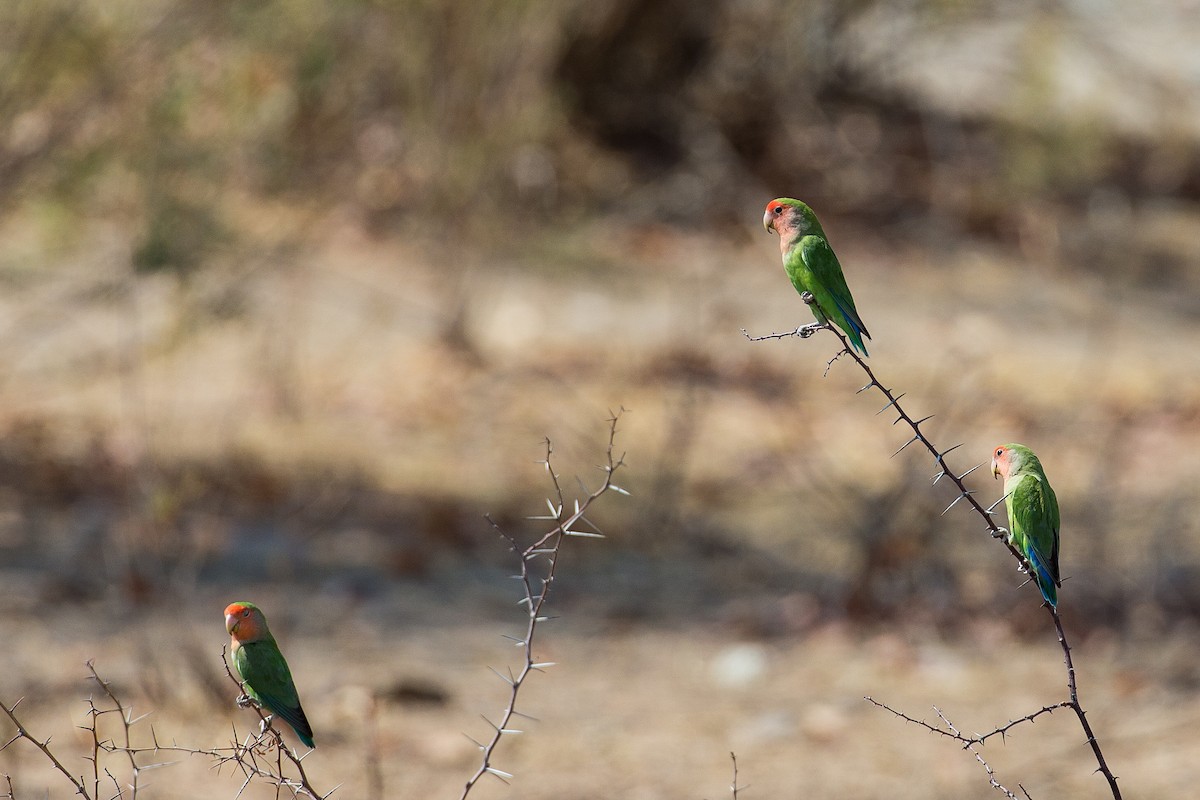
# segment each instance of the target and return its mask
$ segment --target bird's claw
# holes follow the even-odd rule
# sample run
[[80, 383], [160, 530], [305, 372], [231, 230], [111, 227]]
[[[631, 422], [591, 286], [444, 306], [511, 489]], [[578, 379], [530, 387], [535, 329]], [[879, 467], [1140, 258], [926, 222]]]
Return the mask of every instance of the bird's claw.
[[253, 700], [246, 694], [242, 694], [236, 698], [235, 702], [239, 708], [245, 708], [249, 707], [253, 704]]
[[800, 296], [803, 302], [809, 305], [814, 305], [816, 301], [814, 295], [808, 291], [803, 291]]
[[1009, 531], [1003, 527], [999, 527], [991, 532], [992, 538], [1003, 539], [1008, 539], [1010, 535]]
[[806, 339], [810, 337], [823, 327], [820, 323], [812, 323], [807, 325], [801, 326], [796, 329], [795, 334], [801, 338]]

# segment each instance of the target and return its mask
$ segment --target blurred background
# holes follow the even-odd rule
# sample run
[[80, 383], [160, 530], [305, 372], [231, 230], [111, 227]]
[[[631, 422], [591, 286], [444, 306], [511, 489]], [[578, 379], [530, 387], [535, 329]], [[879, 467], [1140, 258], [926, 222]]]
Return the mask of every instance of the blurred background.
[[[317, 785], [345, 784], [338, 796], [456, 796], [478, 756], [462, 732], [481, 738], [507, 690], [484, 669], [514, 657], [499, 636], [520, 627], [512, 557], [482, 515], [525, 540], [550, 488], [539, 461], [550, 437], [563, 478], [597, 485], [611, 412], [623, 407], [617, 440], [631, 497], [605, 496], [592, 517], [609, 539], [568, 542], [543, 647], [562, 666], [528, 685], [529, 732], [497, 761], [516, 781], [481, 785], [476, 797], [727, 797], [733, 749], [750, 797], [816, 792], [847, 798], [984, 796], [992, 792], [977, 762], [862, 702], [868, 693], [923, 717], [934, 702], [963, 728], [984, 730], [1064, 698], [1061, 655], [1034, 591], [964, 507], [939, 516], [954, 495], [916, 447], [889, 459], [905, 438], [852, 362], [834, 362], [835, 338], [747, 341], [810, 321], [759, 221], [769, 198], [799, 196], [818, 211], [873, 335], [871, 365], [926, 427], [959, 472], [987, 459], [995, 443], [1021, 441], [1040, 453], [1063, 507], [1062, 611], [1075, 645], [1083, 701], [1116, 773], [1141, 797], [1189, 797], [1200, 743], [1184, 735], [1200, 710], [1200, 56], [1200, 2], [745, 1], [381, 1], [13, 0], [0, 5], [0, 628], [0, 694], [66, 750], [79, 743], [87, 658], [170, 739], [210, 747], [250, 717], [234, 708], [219, 665], [223, 605], [244, 598], [263, 606], [292, 665], [321, 747], [306, 764]], [[1063, 714], [1027, 727], [991, 754], [1000, 782], [1064, 799], [1102, 792], [1075, 721]], [[196, 758], [154, 773], [151, 797], [233, 796], [240, 781]], [[33, 748], [0, 751], [0, 769], [31, 795], [56, 785]], [[985, 466], [967, 480], [988, 504], [1002, 495]]]

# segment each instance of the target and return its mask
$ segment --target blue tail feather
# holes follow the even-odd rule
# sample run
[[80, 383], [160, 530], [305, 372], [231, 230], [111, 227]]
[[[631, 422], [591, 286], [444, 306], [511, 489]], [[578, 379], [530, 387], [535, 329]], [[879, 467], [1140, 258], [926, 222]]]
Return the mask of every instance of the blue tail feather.
[[1056, 584], [1048, 569], [1036, 552], [1030, 546], [1025, 554], [1035, 572], [1034, 578], [1043, 597], [1053, 607], [1057, 607], [1057, 597]]
[[870, 339], [870, 335], [865, 328], [856, 322], [854, 316], [838, 298], [834, 296], [834, 302], [844, 321], [852, 344], [866, 356], [870, 356], [862, 338], [864, 334]]

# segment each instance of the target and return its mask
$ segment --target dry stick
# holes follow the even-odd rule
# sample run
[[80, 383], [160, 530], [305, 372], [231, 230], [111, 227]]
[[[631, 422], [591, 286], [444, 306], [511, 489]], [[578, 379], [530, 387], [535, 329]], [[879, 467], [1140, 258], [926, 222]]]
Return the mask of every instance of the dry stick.
[[[293, 797], [306, 795], [319, 800], [323, 797], [310, 784], [298, 757], [284, 744], [278, 730], [268, 721], [269, 717], [254, 706], [264, 724], [260, 734], [252, 734], [240, 743], [235, 729], [230, 747], [198, 748], [161, 744], [151, 727], [152, 747], [136, 747], [132, 745], [131, 728], [147, 715], [134, 718], [107, 682], [100, 677], [92, 662], [87, 663], [92, 676], [113, 704], [113, 708], [101, 708], [89, 700], [91, 723], [85, 728], [93, 733], [93, 761], [100, 751], [110, 754], [123, 753], [130, 762], [133, 779], [129, 800], [135, 800], [139, 788], [138, 777], [140, 773], [171, 763], [137, 764], [137, 757], [144, 753], [175, 752], [207, 756], [215, 760], [217, 768], [231, 762], [241, 769], [245, 778], [237, 794], [241, 795], [250, 783], [259, 778], [275, 785], [276, 797], [286, 787]], [[123, 744], [100, 739], [96, 727], [97, 717], [114, 713], [119, 714], [124, 729]], [[299, 780], [284, 775], [282, 760], [285, 756], [294, 762], [300, 774]], [[269, 754], [272, 747], [276, 752], [276, 771], [259, 763], [259, 759]], [[112, 781], [116, 792], [113, 798], [122, 798], [126, 796], [115, 776], [106, 768], [103, 773]], [[229, 669], [222, 649], [222, 659], [230, 678], [241, 691], [242, 686]]]
[[[982, 765], [988, 776], [990, 785], [1002, 793], [1011, 800], [1020, 800], [1013, 792], [1001, 784], [995, 776], [993, 769], [976, 749], [974, 744], [967, 744], [964, 748], [970, 751], [978, 762]], [[961, 737], [959, 731], [941, 711], [935, 705], [934, 710], [950, 731], [956, 737]]]
[[[94, 700], [89, 697], [89, 724], [84, 728], [91, 733], [92, 749], [90, 758], [85, 755], [85, 760], [90, 760], [92, 764], [92, 783], [93, 795], [99, 799], [100, 785], [100, 773], [99, 756], [101, 749], [97, 719], [101, 712], [95, 704]], [[91, 661], [86, 663], [91, 667]], [[118, 792], [118, 797], [122, 794]]]
[[21, 700], [20, 698], [11, 708], [0, 702], [0, 707], [17, 728], [17, 734], [2, 746], [0, 746], [0, 752], [16, 741], [23, 738], [28, 740], [44, 754], [58, 772], [62, 774], [76, 788], [76, 793], [90, 800], [94, 800], [93, 795], [89, 794], [81, 778], [77, 779], [69, 772], [49, 748], [49, 737], [43, 742], [38, 741], [25, 727], [15, 715], [15, 711]]
[[[999, 735], [1003, 740], [1008, 731], [1017, 725], [1027, 722], [1033, 722], [1040, 716], [1061, 708], [1069, 707], [1071, 703], [1067, 701], [1045, 706], [1035, 712], [1013, 720], [986, 733], [967, 736], [951, 726], [949, 730], [938, 727], [924, 720], [912, 717], [867, 695], [864, 699], [879, 708], [889, 712], [907, 722], [923, 727], [930, 731], [962, 743], [964, 750], [976, 744], [984, 744], [987, 739]], [[939, 716], [949, 725], [949, 721], [938, 711]]]
[[[277, 790], [287, 787], [294, 797], [304, 794], [322, 800], [322, 796], [312, 788], [298, 759], [283, 744], [278, 731], [265, 722], [266, 716], [258, 710], [265, 724], [263, 732], [240, 745], [235, 730], [231, 747], [202, 749], [160, 744], [151, 728], [153, 747], [140, 748], [132, 746], [131, 727], [145, 717], [134, 717], [96, 670], [90, 660], [87, 664], [93, 678], [112, 704], [114, 708], [102, 708], [89, 699], [89, 724], [83, 727], [92, 734], [92, 792], [88, 790], [82, 779], [72, 776], [49, 748], [50, 739], [40, 743], [15, 715], [20, 699], [11, 708], [0, 702], [0, 707], [17, 728], [18, 733], [0, 747], [0, 751], [22, 738], [30, 740], [74, 786], [77, 794], [89, 800], [99, 800], [101, 782], [100, 753], [125, 755], [131, 764], [132, 782], [128, 796], [114, 774], [106, 767], [102, 772], [114, 786], [113, 798], [136, 799], [139, 789], [139, 774], [147, 770], [165, 766], [167, 762], [144, 765], [138, 764], [137, 757], [143, 753], [166, 751], [208, 756], [218, 761], [218, 767], [232, 761], [241, 768], [246, 779], [238, 794], [242, 793], [254, 778], [262, 778], [273, 783]], [[258, 764], [259, 748], [265, 753], [273, 745], [296, 764], [301, 776], [299, 781], [274, 773]], [[120, 716], [124, 732], [122, 745], [100, 737], [97, 726], [99, 716], [116, 713]], [[5, 775], [8, 791], [0, 800], [15, 798], [11, 776]], [[241, 688], [241, 684], [230, 674], [230, 678]]]
[[[278, 789], [287, 788], [293, 797], [304, 795], [316, 798], [321, 797], [295, 779], [273, 771], [259, 763], [259, 758], [273, 749], [278, 749], [277, 730], [270, 726], [258, 734], [250, 734], [244, 741], [240, 741], [235, 727], [230, 745], [221, 747], [197, 748], [159, 742], [156, 733], [151, 729], [153, 746], [126, 748], [107, 741], [101, 741], [101, 748], [110, 753], [124, 753], [135, 756], [145, 753], [159, 753], [166, 752], [205, 756], [214, 760], [217, 772], [226, 764], [232, 763], [243, 772], [244, 780], [235, 796], [239, 798], [256, 778], [274, 785]], [[142, 771], [172, 763], [164, 762], [140, 767]]]
[[1067, 680], [1070, 699], [1069, 705], [1075, 712], [1085, 733], [1098, 764], [1098, 769], [1105, 777], [1108, 782], [1115, 800], [1121, 800], [1121, 796], [1117, 783], [1117, 779], [1107, 765], [1098, 742], [1086, 717], [1086, 713], [1080, 704], [1078, 698], [1075, 671], [1071, 655], [1071, 649], [1066, 639], [1060, 616], [1055, 607], [1045, 604], [1053, 619], [1058, 635], [1059, 642], [1064, 654], [1064, 661], [1067, 671]]
[[[549, 439], [545, 440], [546, 454], [542, 461], [553, 485], [554, 499], [547, 499], [550, 513], [530, 518], [554, 522], [554, 526], [531, 545], [523, 549], [489, 517], [489, 522], [520, 556], [520, 573], [515, 577], [523, 583], [524, 595], [520, 603], [527, 607], [527, 620], [523, 638], [514, 641], [523, 651], [523, 664], [515, 676], [510, 669], [507, 676], [493, 669], [509, 687], [509, 698], [498, 723], [484, 718], [494, 730], [487, 743], [474, 742], [482, 752], [480, 765], [465, 785], [459, 800], [465, 799], [482, 777], [490, 774], [506, 782], [514, 776], [492, 766], [492, 758], [502, 737], [522, 733], [517, 729], [508, 727], [515, 716], [527, 716], [516, 710], [518, 695], [527, 678], [534, 672], [543, 672], [552, 662], [537, 662], [533, 653], [534, 640], [539, 624], [549, 619], [542, 613], [555, 577], [562, 544], [567, 536], [598, 538], [603, 536], [585, 516], [586, 511], [600, 496], [611, 490], [623, 494], [627, 491], [613, 483], [613, 476], [624, 463], [624, 456], [617, 457], [614, 450], [617, 426], [621, 410], [609, 417], [609, 433], [605, 464], [598, 466], [604, 474], [603, 485], [585, 496], [583, 500], [575, 499], [573, 512], [567, 514], [564, 490], [551, 464], [552, 447]], [[545, 572], [536, 578], [530, 571], [530, 563], [542, 556], [546, 557]], [[591, 531], [574, 530], [579, 523], [587, 525]], [[540, 589], [534, 589], [536, 580], [540, 580]]]
[[[1039, 716], [1045, 713], [1052, 713], [1055, 709], [1070, 706], [1068, 701], [1044, 707], [1024, 717], [1014, 720], [987, 733], [967, 736], [957, 729], [940, 709], [934, 706], [933, 710], [947, 727], [941, 728], [922, 719], [915, 718], [867, 695], [865, 700], [907, 722], [923, 727], [929, 731], [962, 743], [962, 749], [970, 751], [987, 772], [990, 785], [1003, 793], [1012, 800], [1019, 800], [1012, 791], [999, 783], [990, 765], [974, 747], [984, 744], [988, 738], [999, 734], [1003, 740], [1007, 731], [1018, 724], [1025, 722], [1032, 722]], [[1022, 785], [1017, 783], [1027, 800], [1032, 800]]]
[[[147, 715], [133, 718], [131, 709], [127, 710], [113, 691], [109, 683], [101, 678], [93, 663], [90, 659], [86, 664], [94, 681], [103, 691], [114, 707], [106, 710], [98, 709], [94, 702], [89, 699], [89, 713], [91, 720], [89, 727], [93, 740], [93, 763], [95, 768], [98, 754], [102, 748], [97, 731], [97, 718], [105, 713], [116, 713], [121, 719], [124, 746], [120, 748], [126, 755], [130, 764], [131, 778], [131, 800], [136, 800], [139, 788], [139, 777], [143, 768], [136, 762], [136, 751], [132, 748], [131, 737], [131, 727]], [[124, 796], [115, 779], [109, 772], [109, 776], [118, 787], [118, 796]], [[96, 792], [99, 797], [99, 781], [97, 776]]]
[[[946, 513], [965, 498], [971, 508], [985, 523], [991, 535], [1001, 540], [1023, 569], [1031, 574], [1028, 562], [1008, 541], [1004, 530], [996, 525], [992, 519], [994, 505], [986, 509], [974, 498], [974, 492], [966, 488], [963, 479], [982, 464], [956, 475], [948, 466], [944, 457], [961, 444], [942, 451], [934, 446], [919, 427], [933, 415], [914, 420], [901, 406], [899, 401], [904, 395], [896, 395], [879, 381], [867, 363], [852, 348], [843, 334], [826, 322], [822, 327], [832, 332], [839, 340], [844, 349], [827, 362], [826, 371], [840, 356], [848, 354], [868, 376], [869, 382], [855, 393], [861, 393], [873, 387], [878, 389], [889, 402], [877, 413], [892, 409], [898, 415], [893, 424], [904, 422], [913, 432], [913, 436], [891, 455], [897, 455], [914, 442], [920, 441], [933, 456], [939, 471], [933, 480], [935, 484], [943, 477], [949, 477], [960, 493], [941, 514]], [[1067, 682], [1070, 699], [1057, 707], [1070, 707], [1076, 714], [1097, 762], [1098, 768], [1107, 781], [1114, 800], [1122, 800], [1116, 777], [1109, 767], [1078, 698], [1076, 678], [1069, 647], [1057, 608], [1044, 603], [1054, 622], [1067, 671]], [[753, 337], [743, 329], [743, 334], [752, 341], [793, 337], [809, 338], [816, 329], [804, 326], [793, 331]], [[803, 300], [811, 305], [814, 301], [807, 292]]]

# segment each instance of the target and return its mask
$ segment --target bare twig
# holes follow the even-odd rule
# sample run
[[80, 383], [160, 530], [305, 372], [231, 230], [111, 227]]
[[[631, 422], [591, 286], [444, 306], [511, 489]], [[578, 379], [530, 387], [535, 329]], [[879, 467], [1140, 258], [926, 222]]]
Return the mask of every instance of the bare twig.
[[[136, 747], [131, 744], [127, 729], [143, 718], [132, 718], [106, 683], [96, 677], [97, 681], [104, 686], [116, 708], [103, 710], [98, 713], [107, 713], [120, 709], [127, 726], [124, 744], [101, 740], [98, 747], [106, 753], [127, 755], [136, 773], [164, 765], [168, 762], [145, 765], [138, 765], [135, 758], [144, 754], [178, 753], [204, 756], [213, 760], [217, 772], [227, 765], [242, 774], [242, 781], [235, 796], [240, 797], [251, 783], [258, 781], [273, 786], [277, 797], [287, 796], [293, 798], [305, 797], [321, 800], [330, 797], [337, 788], [323, 794], [313, 787], [301, 763], [303, 759], [287, 746], [279, 730], [273, 726], [272, 718], [256, 705], [249, 704], [259, 716], [261, 730], [241, 738], [234, 726], [229, 746], [198, 748], [160, 742], [155, 731], [151, 728], [152, 747]], [[221, 658], [228, 676], [241, 691], [243, 685], [231, 672], [222, 647]], [[288, 775], [284, 763], [285, 759], [292, 763], [298, 776]]]
[[[91, 757], [97, 797], [99, 797], [98, 757], [101, 751], [106, 749], [98, 734], [98, 717], [107, 714], [116, 714], [121, 722], [123, 737], [123, 751], [129, 761], [131, 781], [129, 787], [131, 800], [136, 800], [139, 788], [139, 779], [142, 768], [137, 762], [136, 753], [132, 746], [131, 727], [145, 717], [133, 718], [131, 709], [127, 709], [114, 692], [109, 683], [101, 678], [94, 665], [90, 659], [86, 664], [94, 681], [102, 690], [113, 707], [108, 709], [100, 709], [93, 700], [89, 699], [89, 713], [90, 721], [87, 727], [92, 736], [92, 753]], [[104, 771], [117, 787], [117, 796], [124, 797], [124, 793], [116, 779], [109, 771]]]
[[[511, 669], [505, 674], [492, 669], [508, 686], [508, 700], [496, 723], [484, 717], [493, 731], [484, 743], [473, 740], [482, 753], [479, 766], [465, 784], [459, 800], [466, 798], [483, 775], [492, 775], [507, 783], [513, 776], [495, 767], [492, 762], [497, 747], [504, 736], [521, 734], [521, 730], [511, 727], [515, 717], [529, 717], [516, 710], [518, 696], [527, 678], [550, 667], [554, 663], [537, 661], [534, 652], [534, 641], [540, 624], [548, 620], [544, 610], [556, 574], [562, 545], [567, 537], [574, 536], [597, 538], [604, 535], [584, 516], [593, 503], [609, 490], [629, 494], [613, 482], [613, 477], [624, 464], [623, 457], [615, 453], [615, 441], [620, 411], [610, 417], [606, 462], [599, 466], [604, 478], [598, 489], [589, 492], [584, 486], [585, 497], [574, 499], [572, 511], [568, 509], [563, 488], [551, 462], [553, 450], [550, 440], [546, 439], [544, 465], [552, 485], [552, 497], [547, 500], [550, 513], [530, 518], [552, 522], [552, 527], [529, 546], [522, 548], [513, 537], [488, 518], [493, 527], [509, 544], [520, 560], [520, 573], [514, 577], [521, 582], [523, 593], [520, 603], [526, 610], [526, 626], [522, 637], [513, 641], [522, 650], [523, 660], [519, 671], [514, 674]], [[536, 574], [530, 567], [541, 559], [542, 570]]]
[[[964, 746], [983, 767], [988, 776], [990, 785], [1011, 800], [1021, 800], [1013, 792], [1001, 784], [996, 777], [993, 769], [977, 750], [975, 743], [970, 743]], [[957, 738], [963, 738], [958, 730], [943, 713], [935, 705], [934, 710], [950, 732]]]
[[0, 752], [19, 739], [26, 739], [42, 752], [56, 770], [60, 773], [75, 787], [76, 793], [89, 800], [95, 800], [95, 796], [89, 793], [81, 777], [77, 778], [67, 769], [49, 747], [50, 737], [41, 742], [33, 736], [15, 714], [16, 709], [22, 700], [20, 699], [10, 707], [0, 702], [0, 707], [17, 729], [17, 734], [0, 747]]
[[[932, 480], [935, 484], [943, 478], [949, 478], [958, 490], [958, 494], [942, 513], [946, 513], [962, 500], [984, 523], [989, 533], [1003, 543], [1025, 572], [1032, 574], [1029, 564], [1020, 552], [1009, 542], [1005, 531], [993, 522], [994, 509], [998, 502], [986, 508], [974, 497], [975, 492], [966, 487], [964, 479], [983, 464], [959, 473], [950, 468], [945, 457], [962, 444], [942, 450], [935, 446], [920, 427], [933, 415], [915, 419], [899, 404], [903, 394], [897, 395], [881, 383], [865, 360], [851, 348], [843, 333], [827, 323], [820, 327], [834, 333], [843, 349], [826, 364], [826, 373], [835, 359], [848, 354], [868, 377], [869, 381], [857, 393], [876, 388], [888, 401], [878, 413], [891, 409], [896, 415], [893, 425], [903, 422], [913, 435], [893, 453], [893, 457], [915, 442], [920, 442], [933, 457], [937, 472]], [[998, 728], [990, 735], [1003, 734], [1015, 725], [1025, 721], [1030, 721], [1053, 708], [1069, 707], [1075, 712], [1098, 765], [1097, 771], [1104, 775], [1114, 800], [1122, 800], [1116, 777], [1109, 767], [1078, 698], [1076, 675], [1071, 656], [1071, 651], [1057, 608], [1044, 603], [1053, 620], [1066, 667], [1069, 700], [1048, 706]], [[808, 338], [811, 328], [803, 327], [793, 332], [754, 338], [743, 330], [743, 334], [752, 341], [793, 336]], [[946, 735], [945, 731], [882, 706], [905, 719]], [[968, 737], [960, 739], [968, 749], [983, 740], [972, 740]], [[1001, 789], [996, 783], [989, 766], [989, 775], [994, 785]]]
[[1084, 710], [1079, 701], [1076, 680], [1076, 674], [1071, 655], [1071, 649], [1067, 641], [1059, 613], [1055, 607], [1044, 604], [1053, 619], [1062, 651], [1067, 674], [1067, 683], [1070, 700], [1068, 704], [1075, 712], [1098, 764], [1098, 771], [1103, 774], [1109, 785], [1115, 800], [1121, 800], [1121, 796], [1117, 783], [1117, 778], [1108, 766]]
[[[921, 726], [932, 732], [942, 735], [960, 742], [965, 749], [977, 744], [984, 744], [989, 738], [1000, 736], [1002, 740], [1009, 730], [1025, 722], [1034, 722], [1036, 718], [1044, 714], [1049, 714], [1058, 709], [1070, 707], [1070, 701], [1065, 701], [1045, 706], [1032, 713], [1012, 720], [985, 733], [968, 736], [961, 733], [955, 728], [946, 729], [933, 725], [922, 719], [914, 718], [896, 709], [869, 696], [864, 696], [865, 700], [882, 709], [908, 722]], [[945, 717], [938, 712], [945, 722]]]
[[[229, 746], [206, 748], [185, 747], [174, 743], [162, 744], [151, 727], [152, 747], [138, 747], [133, 744], [132, 728], [146, 716], [134, 717], [131, 711], [90, 661], [86, 663], [92, 678], [107, 699], [89, 699], [88, 723], [82, 728], [91, 734], [91, 754], [83, 757], [93, 763], [89, 783], [72, 775], [50, 748], [50, 739], [38, 741], [15, 714], [21, 700], [10, 707], [0, 702], [0, 707], [17, 728], [17, 734], [0, 746], [1, 751], [20, 739], [27, 739], [43, 753], [57, 771], [70, 781], [77, 794], [88, 800], [102, 800], [101, 786], [112, 782], [111, 800], [136, 800], [140, 788], [139, 777], [145, 771], [167, 765], [172, 762], [141, 763], [140, 757], [146, 754], [177, 753], [205, 756], [214, 760], [217, 771], [229, 763], [242, 773], [244, 779], [236, 795], [241, 795], [252, 781], [263, 781], [275, 787], [277, 799], [286, 791], [291, 798], [305, 797], [322, 800], [331, 796], [337, 787], [323, 795], [313, 787], [299, 756], [285, 745], [281, 734], [261, 708], [252, 705], [260, 719], [261, 730], [240, 741], [235, 727]], [[103, 756], [121, 754], [129, 761], [130, 777], [125, 786], [113, 771], [102, 764]], [[117, 715], [121, 726], [120, 743], [101, 736], [98, 719], [107, 715]], [[11, 776], [3, 775], [8, 791], [0, 800], [16, 798]], [[221, 656], [229, 677], [241, 690], [241, 685], [228, 666], [223, 647]], [[292, 763], [296, 777], [285, 774], [284, 758]]]

